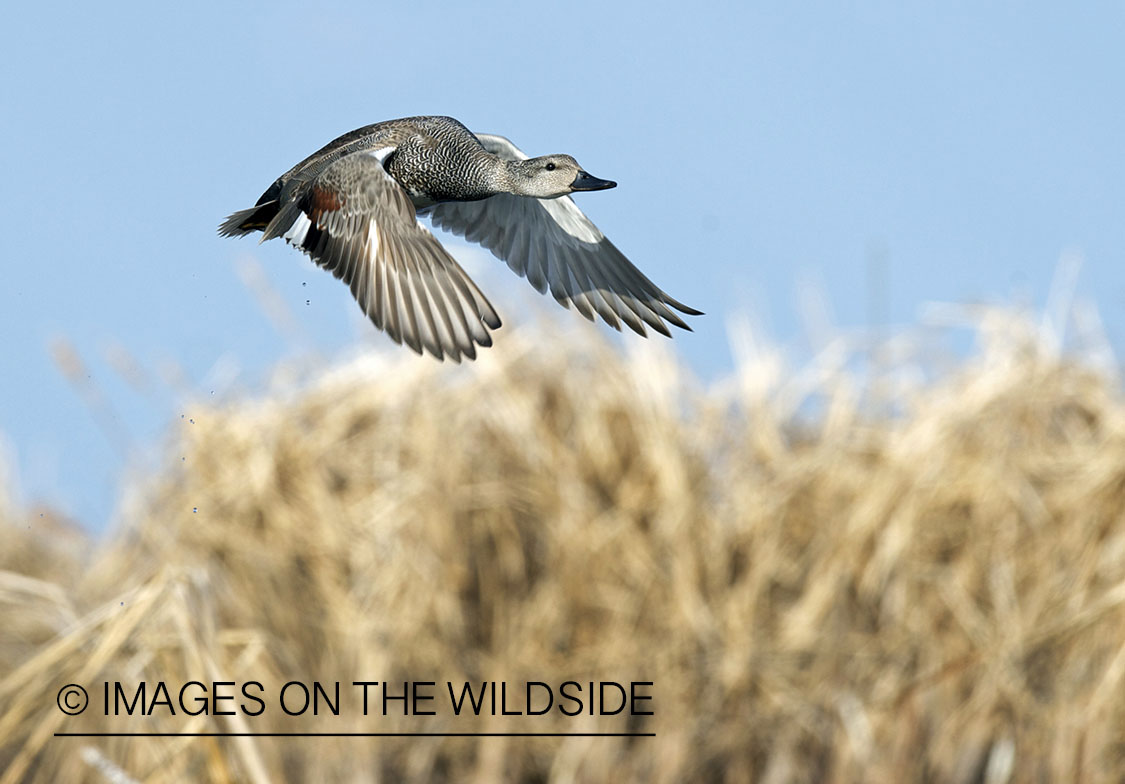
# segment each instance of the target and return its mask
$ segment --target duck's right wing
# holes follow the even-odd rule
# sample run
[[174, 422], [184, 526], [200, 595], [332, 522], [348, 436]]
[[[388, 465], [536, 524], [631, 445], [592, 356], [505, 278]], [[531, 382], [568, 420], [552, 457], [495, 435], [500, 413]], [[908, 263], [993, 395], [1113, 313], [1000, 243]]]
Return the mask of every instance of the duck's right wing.
[[334, 161], [284, 203], [263, 233], [263, 241], [279, 235], [347, 284], [364, 313], [396, 342], [404, 343], [420, 354], [425, 349], [439, 359], [446, 357], [459, 362], [462, 356], [475, 359], [477, 346], [491, 346], [492, 340], [488, 330], [501, 326], [497, 313], [470, 278], [427, 229], [418, 222], [410, 197], [385, 170], [379, 158], [390, 150], [352, 153]]
[[[547, 199], [501, 194], [479, 201], [440, 203], [429, 212], [433, 224], [484, 246], [543, 294], [549, 289], [558, 302], [568, 308], [571, 304], [587, 318], [594, 321], [595, 313], [617, 330], [621, 320], [640, 335], [646, 335], [645, 324], [665, 335], [671, 335], [665, 320], [681, 328], [691, 329], [673, 309], [692, 316], [702, 314], [668, 296], [632, 264], [581, 211], [569, 196]], [[487, 151], [509, 160], [523, 160], [529, 157], [503, 136], [475, 134]]]

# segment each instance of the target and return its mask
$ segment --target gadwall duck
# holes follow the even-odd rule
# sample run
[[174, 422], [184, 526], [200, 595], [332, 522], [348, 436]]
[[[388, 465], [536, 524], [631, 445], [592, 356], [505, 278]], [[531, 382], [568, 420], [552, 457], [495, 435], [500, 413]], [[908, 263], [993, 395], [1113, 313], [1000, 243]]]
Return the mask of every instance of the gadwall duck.
[[576, 206], [568, 193], [614, 188], [617, 183], [590, 176], [570, 155], [527, 156], [505, 137], [474, 133], [450, 117], [413, 117], [372, 124], [339, 137], [286, 172], [269, 187], [253, 207], [233, 213], [218, 229], [221, 236], [239, 236], [261, 230], [261, 242], [280, 236], [347, 284], [361, 308], [379, 329], [421, 354], [424, 349], [439, 359], [476, 358], [476, 346], [489, 347], [500, 320], [487, 298], [416, 216], [427, 214], [435, 225], [484, 246], [537, 289], [593, 321], [596, 314], [618, 331], [622, 322], [644, 337], [646, 325], [670, 337], [666, 322], [690, 330], [678, 313], [702, 315], [667, 295], [635, 267]]

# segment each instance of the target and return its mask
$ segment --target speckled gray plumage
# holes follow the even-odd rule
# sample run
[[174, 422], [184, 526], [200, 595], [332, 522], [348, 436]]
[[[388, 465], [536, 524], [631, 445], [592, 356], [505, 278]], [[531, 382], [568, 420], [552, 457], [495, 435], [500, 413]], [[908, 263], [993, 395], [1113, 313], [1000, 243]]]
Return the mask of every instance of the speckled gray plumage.
[[416, 351], [454, 359], [475, 358], [476, 346], [491, 346], [490, 331], [501, 323], [490, 303], [429, 231], [416, 222], [416, 212], [429, 213], [434, 223], [485, 246], [544, 293], [548, 288], [559, 302], [593, 320], [596, 314], [618, 330], [621, 321], [643, 336], [646, 324], [668, 336], [664, 321], [690, 329], [672, 308], [693, 316], [700, 313], [667, 296], [623, 256], [580, 211], [566, 193], [612, 187], [614, 183], [591, 177], [568, 155], [529, 158], [503, 137], [473, 134], [459, 122], [449, 117], [413, 117], [373, 124], [338, 137], [279, 177], [252, 208], [234, 213], [219, 227], [222, 236], [240, 236], [259, 229], [263, 241], [281, 236], [348, 285], [360, 306], [379, 328]]
[[280, 177], [275, 184], [288, 198], [335, 162], [355, 153], [389, 147], [395, 148], [384, 162], [385, 167], [410, 194], [415, 202], [435, 203], [444, 200], [479, 199], [495, 193], [493, 159], [469, 130], [454, 118], [437, 116], [420, 116], [380, 122], [344, 134], [306, 158]]

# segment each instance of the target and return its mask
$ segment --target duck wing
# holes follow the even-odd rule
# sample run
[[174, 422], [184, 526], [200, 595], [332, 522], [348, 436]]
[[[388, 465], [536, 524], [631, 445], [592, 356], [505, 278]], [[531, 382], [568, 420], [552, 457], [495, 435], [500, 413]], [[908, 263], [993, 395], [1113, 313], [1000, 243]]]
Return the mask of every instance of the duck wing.
[[[592, 322], [596, 314], [619, 331], [621, 320], [638, 334], [646, 335], [645, 324], [670, 337], [665, 321], [691, 331], [675, 310], [692, 316], [702, 313], [671, 298], [643, 274], [597, 228], [567, 196], [547, 200], [500, 193], [481, 201], [437, 203], [428, 213], [433, 224], [488, 249], [543, 294], [548, 290], [563, 307], [573, 306]], [[486, 150], [507, 160], [523, 160], [529, 157], [503, 136], [475, 134]]]
[[383, 168], [382, 159], [394, 149], [389, 147], [341, 156], [292, 193], [263, 232], [262, 241], [279, 236], [308, 255], [318, 264], [346, 283], [364, 313], [397, 343], [404, 343], [420, 355], [424, 349], [439, 359], [447, 357], [458, 363], [462, 357], [476, 358], [476, 346], [488, 347], [493, 343], [489, 331], [502, 323], [490, 303], [466, 273], [416, 217], [416, 211], [407, 193]]

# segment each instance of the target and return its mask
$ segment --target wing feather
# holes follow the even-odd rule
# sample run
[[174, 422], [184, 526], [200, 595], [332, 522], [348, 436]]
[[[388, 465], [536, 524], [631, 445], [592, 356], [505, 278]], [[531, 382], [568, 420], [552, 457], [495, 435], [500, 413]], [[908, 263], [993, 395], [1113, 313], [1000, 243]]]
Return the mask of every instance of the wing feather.
[[[593, 321], [594, 313], [618, 330], [623, 322], [638, 334], [646, 335], [645, 324], [664, 335], [671, 335], [665, 321], [688, 331], [690, 327], [675, 311], [693, 316], [702, 313], [673, 299], [652, 282], [605, 237], [568, 196], [552, 199], [538, 199], [501, 193], [481, 201], [440, 203], [428, 212], [434, 225], [485, 247], [542, 293], [549, 291], [564, 308], [573, 305], [581, 314]], [[486, 149], [504, 159], [519, 160], [529, 157], [500, 135], [476, 134]]]
[[336, 159], [293, 196], [296, 209], [278, 211], [289, 216], [266, 227], [267, 232], [284, 238], [348, 285], [362, 311], [395, 342], [406, 345], [416, 352], [459, 362], [462, 357], [476, 358], [476, 346], [489, 346], [492, 342], [489, 330], [500, 327], [500, 319], [488, 301], [464, 271], [427, 229], [419, 225], [409, 197], [372, 154], [354, 153]]

